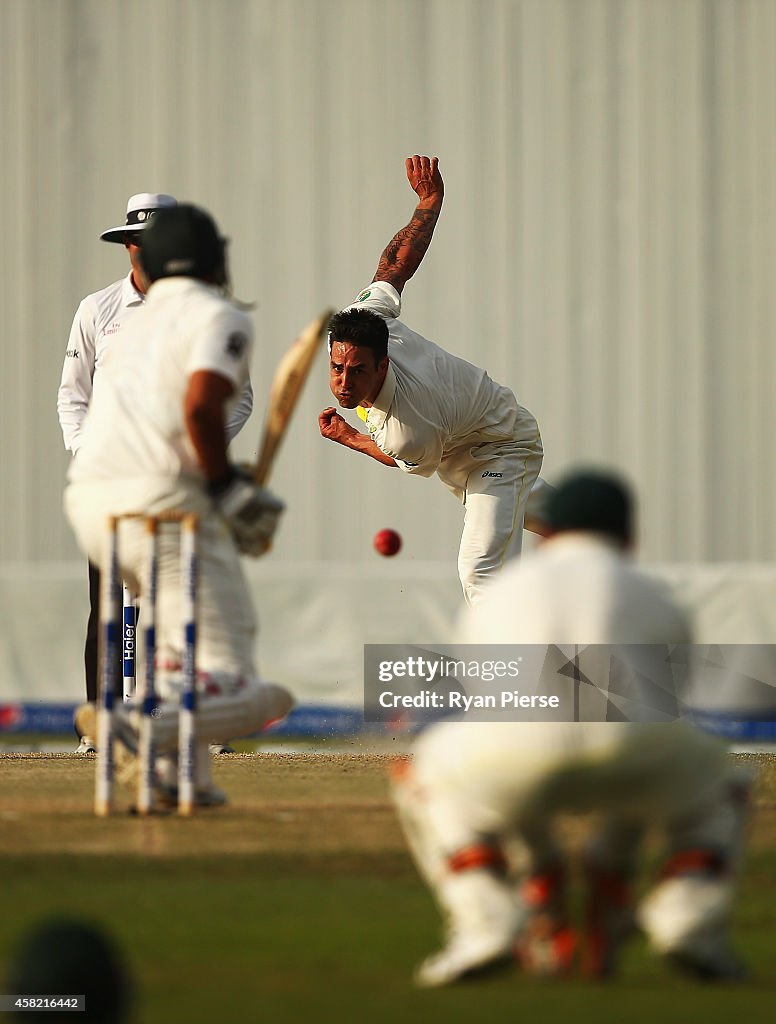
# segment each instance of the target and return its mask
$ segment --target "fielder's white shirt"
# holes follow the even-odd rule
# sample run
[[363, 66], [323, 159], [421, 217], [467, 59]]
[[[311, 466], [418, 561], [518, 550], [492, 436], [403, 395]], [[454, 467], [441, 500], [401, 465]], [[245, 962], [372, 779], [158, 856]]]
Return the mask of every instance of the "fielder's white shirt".
[[487, 588], [479, 604], [463, 614], [457, 633], [464, 643], [495, 644], [609, 645], [687, 644], [691, 642], [689, 621], [661, 582], [635, 567], [613, 544], [593, 533], [568, 531], [542, 542], [536, 551], [506, 566]]
[[190, 375], [198, 371], [212, 371], [232, 381], [237, 397], [247, 380], [253, 337], [252, 321], [211, 287], [192, 278], [163, 278], [152, 285], [141, 308], [101, 352], [101, 371], [80, 436], [80, 446], [67, 476], [71, 483], [107, 481], [143, 481], [145, 494], [157, 487], [160, 493], [180, 479], [201, 483], [202, 474], [186, 430], [184, 415], [184, 399]]
[[411, 330], [397, 318], [401, 311], [401, 297], [394, 287], [385, 281], [376, 281], [362, 291], [350, 308], [367, 308], [385, 318], [389, 333], [388, 346], [389, 366], [383, 386], [372, 407], [358, 410], [373, 441], [406, 472], [428, 477], [437, 472], [441, 480], [454, 490], [464, 490], [470, 472], [482, 463], [482, 451], [478, 460], [471, 456], [472, 447], [520, 442], [529, 447], [540, 444], [538, 427], [532, 414], [519, 405], [511, 389], [492, 381], [486, 371], [448, 352]]
[[[127, 276], [84, 298], [77, 309], [70, 331], [58, 395], [57, 407], [65, 448], [74, 453], [80, 448], [83, 423], [94, 392], [99, 388], [100, 371], [108, 348], [142, 307], [146, 297], [133, 286], [131, 271]], [[248, 378], [227, 425], [227, 436], [231, 440], [239, 431], [252, 411], [252, 388]]]
[[[550, 821], [558, 811], [600, 810], [647, 819], [659, 815], [676, 818], [698, 810], [699, 794], [725, 770], [724, 746], [714, 737], [703, 734], [686, 722], [590, 721], [532, 721], [526, 720], [442, 722], [421, 734], [415, 748], [414, 770], [425, 800], [431, 803], [433, 790], [444, 797], [467, 824], [473, 823], [484, 832], [500, 833], [520, 810], [523, 822], [528, 808], [534, 821]], [[636, 649], [692, 642], [689, 620], [661, 583], [633, 565], [620, 550], [601, 537], [585, 532], [565, 532], [542, 543], [536, 551], [507, 566], [488, 586], [479, 602], [460, 615], [454, 634], [454, 643], [491, 645], [493, 658], [504, 655], [495, 645], [635, 645]], [[444, 827], [446, 818], [438, 813], [433, 820]]]

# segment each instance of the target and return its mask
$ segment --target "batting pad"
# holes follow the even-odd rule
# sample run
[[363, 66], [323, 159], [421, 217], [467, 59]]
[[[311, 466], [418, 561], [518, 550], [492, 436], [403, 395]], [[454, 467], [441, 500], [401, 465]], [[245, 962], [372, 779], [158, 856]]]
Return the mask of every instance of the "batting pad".
[[[294, 700], [284, 688], [272, 683], [252, 683], [232, 696], [203, 695], [198, 698], [196, 717], [196, 734], [198, 743], [224, 742], [228, 740], [254, 735], [273, 722], [286, 716], [293, 706]], [[164, 702], [157, 707], [153, 721], [154, 740], [158, 753], [176, 751], [178, 742], [178, 706], [170, 702]], [[136, 710], [132, 715], [132, 724], [136, 728], [140, 715]]]

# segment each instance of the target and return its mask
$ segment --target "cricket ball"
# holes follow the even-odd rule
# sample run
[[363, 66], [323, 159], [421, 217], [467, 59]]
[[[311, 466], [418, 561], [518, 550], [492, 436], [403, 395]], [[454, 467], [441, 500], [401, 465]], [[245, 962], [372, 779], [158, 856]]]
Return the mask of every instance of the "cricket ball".
[[402, 542], [399, 534], [394, 529], [381, 529], [374, 537], [374, 546], [376, 551], [382, 556], [389, 557], [397, 554], [401, 547]]

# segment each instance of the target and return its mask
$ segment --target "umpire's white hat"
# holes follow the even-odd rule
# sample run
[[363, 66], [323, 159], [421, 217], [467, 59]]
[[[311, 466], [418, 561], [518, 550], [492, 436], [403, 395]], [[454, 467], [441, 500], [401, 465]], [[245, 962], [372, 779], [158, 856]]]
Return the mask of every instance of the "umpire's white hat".
[[124, 243], [126, 236], [144, 229], [158, 208], [176, 206], [178, 201], [172, 195], [156, 193], [138, 193], [129, 198], [127, 205], [127, 217], [126, 224], [108, 229], [101, 233], [100, 238], [106, 241]]

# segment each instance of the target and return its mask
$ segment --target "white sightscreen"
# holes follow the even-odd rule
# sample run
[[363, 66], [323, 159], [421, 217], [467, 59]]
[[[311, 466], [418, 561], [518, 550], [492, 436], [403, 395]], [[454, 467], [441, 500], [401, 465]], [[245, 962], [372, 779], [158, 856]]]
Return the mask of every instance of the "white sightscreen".
[[[413, 151], [439, 154], [447, 188], [445, 207], [428, 259], [405, 290], [405, 319], [431, 338], [486, 367], [538, 416], [545, 442], [545, 476], [552, 481], [576, 461], [609, 463], [629, 474], [641, 496], [642, 557], [659, 562], [769, 562], [775, 551], [773, 484], [776, 189], [776, 4], [771, 0], [216, 0], [4, 0], [0, 5], [0, 147], [2, 345], [0, 349], [0, 560], [16, 580], [19, 564], [77, 563], [80, 558], [60, 509], [66, 460], [54, 408], [69, 324], [80, 297], [125, 273], [124, 250], [97, 241], [100, 230], [121, 222], [128, 194], [161, 189], [209, 207], [229, 237], [236, 293], [255, 302], [258, 345], [252, 371], [258, 407], [235, 448], [241, 457], [254, 455], [271, 371], [296, 332], [325, 305], [343, 305], [372, 277], [382, 248], [414, 208], [402, 161]], [[373, 532], [388, 525], [403, 533], [408, 586], [443, 578], [456, 588], [454, 564], [461, 510], [437, 483], [406, 478], [319, 439], [315, 415], [330, 399], [321, 358], [282, 451], [273, 485], [289, 501], [289, 513], [270, 560], [272, 571], [304, 573], [314, 594], [343, 566], [367, 583], [384, 569], [370, 548]]]

